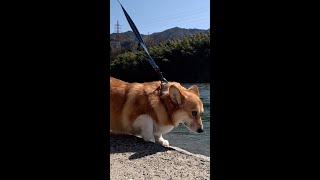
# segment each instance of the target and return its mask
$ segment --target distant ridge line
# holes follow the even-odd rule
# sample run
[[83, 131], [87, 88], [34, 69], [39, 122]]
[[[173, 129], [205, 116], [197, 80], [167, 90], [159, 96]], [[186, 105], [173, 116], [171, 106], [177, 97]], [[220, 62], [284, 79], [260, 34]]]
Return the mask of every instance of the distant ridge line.
[[[141, 35], [143, 39], [147, 38], [149, 42], [158, 43], [164, 42], [165, 41], [177, 39], [181, 39], [187, 36], [193, 35], [199, 33], [208, 33], [210, 32], [210, 28], [206, 30], [204, 29], [198, 29], [194, 28], [190, 29], [175, 27], [163, 31], [161, 32], [156, 32], [149, 35]], [[129, 31], [121, 33], [118, 34], [114, 33], [110, 34], [110, 46], [115, 47], [116, 41], [117, 41], [116, 36], [117, 35], [118, 35], [121, 42], [124, 46], [127, 44], [136, 43], [135, 35], [132, 31]], [[127, 47], [122, 47], [125, 48]]]

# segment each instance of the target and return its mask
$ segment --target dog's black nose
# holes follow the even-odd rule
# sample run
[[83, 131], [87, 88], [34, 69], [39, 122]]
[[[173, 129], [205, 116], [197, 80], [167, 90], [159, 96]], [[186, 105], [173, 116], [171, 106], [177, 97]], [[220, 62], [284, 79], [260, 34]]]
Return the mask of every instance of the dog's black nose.
[[201, 129], [200, 127], [197, 131], [198, 133], [202, 133], [203, 131], [202, 127]]

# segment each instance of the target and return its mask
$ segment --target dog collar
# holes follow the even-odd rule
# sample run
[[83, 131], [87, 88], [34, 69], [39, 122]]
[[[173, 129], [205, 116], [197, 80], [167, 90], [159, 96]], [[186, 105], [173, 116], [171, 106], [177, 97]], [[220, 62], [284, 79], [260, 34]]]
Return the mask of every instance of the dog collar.
[[164, 81], [161, 81], [160, 88], [160, 95], [161, 97], [164, 93], [165, 95], [168, 90], [168, 85], [167, 87], [168, 82]]

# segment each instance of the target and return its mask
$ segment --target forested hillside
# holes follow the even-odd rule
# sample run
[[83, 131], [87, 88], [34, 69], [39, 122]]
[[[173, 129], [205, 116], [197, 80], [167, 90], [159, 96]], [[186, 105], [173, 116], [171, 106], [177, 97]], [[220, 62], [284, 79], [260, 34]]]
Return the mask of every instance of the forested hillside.
[[[177, 39], [171, 40], [161, 43], [156, 46], [149, 47], [149, 52], [163, 73], [165, 78], [170, 81], [189, 82], [187, 83], [196, 82], [200, 83], [203, 82], [209, 82], [210, 78], [210, 70], [209, 66], [210, 60], [210, 33], [199, 33], [194, 35], [186, 37], [182, 39]], [[159, 79], [157, 74], [149, 63], [145, 51], [128, 51], [115, 57], [115, 58], [110, 65], [110, 75], [114, 77], [119, 78], [126, 81], [133, 82], [156, 81]]]
[[[209, 28], [208, 30], [196, 29], [186, 29], [177, 27], [173, 27], [175, 28], [168, 29], [162, 32], [159, 32], [148, 35], [141, 35], [147, 45], [151, 44], [154, 45], [168, 40], [179, 39], [192, 35], [199, 33], [205, 33], [209, 32]], [[130, 48], [131, 43], [132, 44], [138, 44], [135, 37], [134, 33], [131, 31], [126, 31], [128, 32], [118, 33], [120, 34], [114, 33], [110, 34], [110, 44], [112, 48], [116, 47], [116, 42], [120, 41], [120, 44], [122, 48]]]
[[[154, 46], [166, 41], [171, 40], [177, 39], [181, 39], [187, 36], [193, 35], [199, 33], [208, 33], [210, 29], [206, 30], [198, 29], [187, 29], [176, 27], [174, 28], [168, 29], [164, 31], [147, 35], [141, 35], [144, 41], [148, 47]], [[116, 33], [110, 34], [110, 46], [111, 52], [110, 50], [111, 55], [110, 57], [112, 61], [117, 55], [118, 55], [126, 51], [134, 51], [138, 49], [139, 48], [139, 44], [133, 32], [131, 31], [126, 31], [128, 32], [120, 33]]]

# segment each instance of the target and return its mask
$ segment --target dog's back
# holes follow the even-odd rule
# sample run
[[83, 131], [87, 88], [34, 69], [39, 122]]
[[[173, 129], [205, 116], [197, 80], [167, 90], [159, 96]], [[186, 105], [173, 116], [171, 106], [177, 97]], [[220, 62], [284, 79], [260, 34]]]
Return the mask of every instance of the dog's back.
[[110, 77], [110, 117], [111, 119], [110, 124], [110, 128], [115, 131], [128, 132], [133, 133], [131, 128], [133, 122], [139, 115], [144, 114], [148, 114], [154, 118], [152, 119], [157, 119], [151, 106], [150, 105], [150, 101], [152, 101], [150, 94], [156, 90], [160, 84], [159, 82], [139, 83], [128, 83], [118, 79]]

